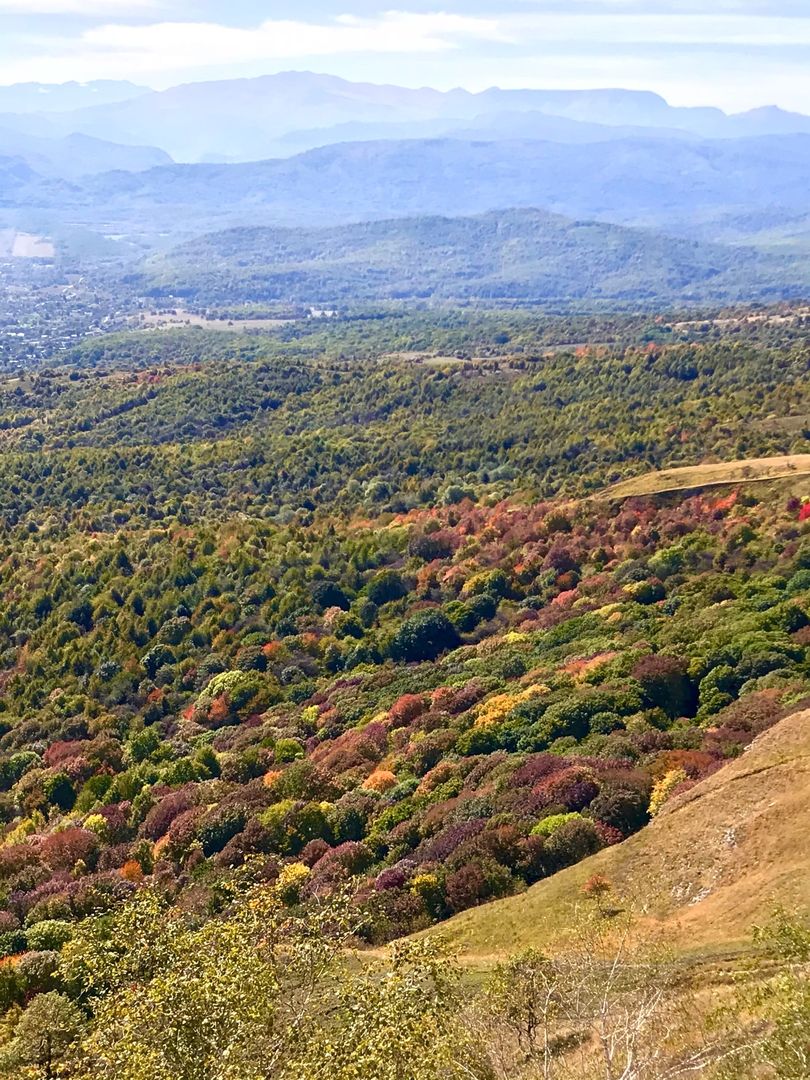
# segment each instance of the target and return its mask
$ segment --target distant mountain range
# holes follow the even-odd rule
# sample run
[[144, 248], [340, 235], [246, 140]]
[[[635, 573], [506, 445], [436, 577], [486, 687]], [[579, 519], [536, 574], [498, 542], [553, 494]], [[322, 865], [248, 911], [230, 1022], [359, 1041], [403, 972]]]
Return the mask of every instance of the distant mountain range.
[[810, 133], [810, 118], [771, 107], [731, 116], [715, 108], [677, 108], [654, 93], [615, 89], [574, 91], [489, 89], [478, 94], [459, 89], [446, 92], [349, 82], [333, 76], [298, 71], [255, 78], [192, 83], [157, 92], [127, 83], [66, 84], [62, 87], [30, 85], [0, 88], [0, 128], [53, 138], [79, 133], [106, 141], [161, 148], [177, 161], [255, 161], [343, 141], [371, 138], [424, 138], [461, 132], [465, 137], [550, 139], [571, 142], [627, 137], [635, 127], [667, 134], [683, 132], [704, 138], [736, 138], [777, 134]]
[[47, 84], [32, 82], [0, 86], [0, 112], [29, 114], [34, 113], [71, 111], [87, 107], [117, 103], [141, 95], [154, 93], [150, 88], [123, 81], [101, 80], [84, 83], [72, 82], [60, 84]]
[[165, 151], [147, 146], [122, 145], [81, 134], [72, 134], [58, 138], [48, 138], [0, 128], [0, 155], [9, 159], [19, 159], [38, 174], [72, 179], [96, 173], [120, 170], [136, 172], [172, 163], [172, 159]]
[[761, 231], [799, 221], [798, 233], [805, 236], [810, 174], [810, 134], [730, 140], [628, 138], [596, 143], [562, 143], [534, 140], [491, 141], [448, 139], [346, 143], [313, 150], [291, 158], [236, 165], [168, 165], [141, 172], [109, 172], [71, 182], [53, 180], [8, 159], [0, 172], [0, 225], [4, 206], [22, 227], [30, 216], [58, 231], [60, 222], [141, 237], [147, 242], [178, 240], [236, 225], [328, 225], [401, 216], [468, 215], [516, 207], [540, 208], [568, 216], [646, 227], [707, 240], [756, 240]]
[[[141, 279], [149, 286], [203, 296], [222, 295], [220, 284], [228, 275], [240, 295], [337, 298], [348, 280], [357, 298], [405, 295], [604, 297], [746, 298], [810, 291], [803, 274], [810, 243], [810, 118], [769, 107], [730, 116], [715, 108], [674, 108], [657, 94], [622, 90], [557, 91], [492, 89], [479, 93], [358, 84], [330, 76], [294, 72], [254, 79], [193, 83], [158, 92], [122, 82], [0, 88], [0, 181], [0, 225], [51, 238], [68, 260], [87, 256], [137, 261], [145, 251], [173, 253], [149, 264]], [[249, 230], [200, 241], [200, 248], [171, 249], [206, 234], [247, 226]], [[371, 227], [333, 233], [322, 229], [384, 220], [381, 234]], [[305, 229], [300, 247], [278, 227]], [[454, 227], [435, 218], [474, 218]], [[616, 233], [609, 225], [651, 230]], [[244, 259], [228, 247], [246, 244]], [[68, 238], [82, 237], [79, 254]], [[412, 222], [430, 217], [430, 227]]]
[[281, 301], [325, 304], [426, 298], [493, 300], [550, 303], [609, 301], [638, 303], [723, 302], [772, 299], [806, 292], [810, 286], [808, 266], [754, 253], [661, 236], [646, 231], [592, 222], [578, 222], [536, 210], [514, 210], [464, 218], [427, 217], [358, 224], [326, 229], [242, 228], [205, 236], [147, 261], [134, 284], [150, 295], [182, 297], [213, 306], [255, 301]]

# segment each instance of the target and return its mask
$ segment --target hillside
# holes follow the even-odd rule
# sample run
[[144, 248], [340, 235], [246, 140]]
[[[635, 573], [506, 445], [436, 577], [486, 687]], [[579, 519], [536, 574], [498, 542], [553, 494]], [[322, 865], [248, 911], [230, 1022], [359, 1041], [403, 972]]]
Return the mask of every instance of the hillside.
[[[808, 412], [806, 327], [798, 319], [737, 326], [724, 338], [650, 346], [655, 320], [591, 322], [593, 340], [625, 334], [636, 343], [546, 352], [537, 313], [444, 313], [281, 326], [275, 336], [146, 331], [91, 341], [66, 364], [0, 383], [0, 458], [7, 481], [0, 502], [0, 776], [0, 912], [0, 952], [19, 955], [57, 922], [65, 935], [91, 911], [115, 905], [141, 880], [157, 882], [190, 911], [216, 910], [221, 890], [248, 856], [259, 858], [269, 875], [297, 873], [309, 897], [351, 880], [368, 915], [364, 940], [381, 943], [542, 881], [643, 829], [660, 782], [671, 795], [709, 777], [810, 694], [810, 508], [806, 476], [775, 496], [743, 487], [722, 496], [626, 501], [577, 498], [646, 463], [783, 452], [803, 440], [792, 421]], [[387, 359], [380, 350], [412, 340], [452, 347], [474, 341], [484, 357], [456, 364]], [[784, 417], [780, 424], [752, 425], [753, 413]]]
[[689, 490], [696, 490], [716, 486], [768, 481], [807, 475], [810, 471], [810, 454], [795, 454], [793, 455], [703, 464], [662, 470], [649, 473], [620, 482], [607, 490], [604, 495], [618, 499]]
[[541, 300], [710, 301], [786, 295], [810, 290], [810, 274], [761, 255], [661, 236], [645, 231], [592, 222], [577, 222], [536, 210], [496, 212], [472, 218], [416, 218], [311, 230], [243, 228], [205, 236], [148, 261], [137, 284], [148, 294], [189, 297], [201, 305], [276, 300], [318, 303], [431, 297]]
[[490, 142], [443, 139], [339, 144], [286, 159], [234, 166], [174, 166], [131, 177], [108, 175], [87, 184], [83, 195], [118, 213], [145, 202], [200, 220], [203, 214], [238, 216], [250, 211], [256, 224], [283, 223], [285, 215], [298, 225], [416, 214], [469, 214], [518, 206], [538, 207], [575, 217], [595, 217], [627, 223], [686, 225], [713, 217], [765, 208], [805, 211], [807, 178], [810, 167], [810, 136], [793, 136], [707, 142], [683, 140], [627, 139], [595, 144], [562, 144], [535, 140]]
[[[806, 910], [809, 742], [810, 706], [810, 478], [797, 472], [780, 487], [741, 483], [728, 492], [584, 499], [631, 475], [697, 461], [790, 456], [807, 450], [809, 403], [807, 306], [669, 316], [544, 316], [532, 311], [381, 306], [330, 319], [289, 318], [262, 334], [192, 327], [93, 336], [35, 370], [10, 369], [0, 381], [0, 1006], [0, 1072], [17, 1080], [32, 1025], [87, 1053], [72, 1076], [173, 1080], [191, 1063], [201, 1077], [215, 1076], [227, 1045], [226, 1070], [239, 1076], [379, 1080], [392, 1044], [400, 1062], [390, 1076], [411, 1076], [412, 1050], [389, 1033], [419, 1031], [424, 1053], [437, 1047], [436, 1008], [469, 1024], [476, 1071], [448, 1071], [445, 1052], [422, 1080], [529, 1080], [535, 1067], [488, 1066], [511, 1010], [512, 991], [482, 1040], [482, 1014], [460, 979], [429, 932], [441, 924], [472, 966], [484, 967], [525, 945], [560, 942], [586, 874], [599, 870], [647, 906], [647, 926], [669, 926], [691, 963], [632, 964], [611, 987], [619, 1026], [645, 1001], [657, 1002], [646, 1027], [676, 1069], [684, 1058], [670, 1018], [706, 972], [705, 957], [739, 958], [751, 926], [781, 900], [796, 919]], [[613, 970], [603, 935], [583, 969], [556, 957], [577, 1009], [586, 970], [602, 1002], [600, 972]], [[293, 1001], [289, 1030], [324, 1066], [291, 1065], [277, 1009], [267, 1024], [265, 1002]], [[561, 1021], [583, 1047], [605, 1011], [588, 1003]], [[530, 956], [510, 969], [515, 992], [549, 968]], [[359, 1057], [336, 1074], [333, 1054], [357, 1049], [358, 1010], [366, 1009]], [[258, 1072], [256, 1046], [271, 1047]], [[459, 1046], [455, 1027], [439, 1046]]]
[[570, 917], [572, 906], [581, 902], [581, 886], [593, 874], [605, 875], [613, 884], [616, 894], [668, 927], [678, 948], [687, 952], [726, 950], [750, 940], [751, 929], [779, 905], [797, 914], [810, 914], [810, 855], [806, 842], [810, 821], [807, 792], [810, 781], [810, 711], [798, 711], [758, 737], [742, 756], [665, 805], [650, 825], [620, 845], [602, 851], [520, 895], [462, 913], [440, 928], [442, 933], [467, 957], [482, 963], [528, 945], [548, 948]]

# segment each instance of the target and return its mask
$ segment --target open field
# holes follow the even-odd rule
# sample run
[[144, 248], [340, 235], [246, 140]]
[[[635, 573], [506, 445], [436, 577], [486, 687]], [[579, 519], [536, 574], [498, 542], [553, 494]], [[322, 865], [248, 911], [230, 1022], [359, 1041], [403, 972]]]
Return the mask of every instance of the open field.
[[624, 498], [685, 490], [695, 490], [702, 487], [767, 481], [810, 474], [810, 454], [799, 454], [679, 467], [649, 473], [620, 482], [607, 489], [601, 494], [610, 498]]
[[150, 313], [137, 317], [134, 321], [147, 329], [161, 329], [186, 326], [194, 326], [209, 330], [237, 332], [254, 329], [271, 329], [284, 325], [291, 320], [275, 318], [263, 318], [236, 320], [206, 318], [180, 309], [170, 312]]
[[558, 946], [571, 922], [572, 907], [582, 902], [581, 885], [596, 873], [612, 881], [616, 893], [665, 930], [683, 956], [702, 954], [721, 960], [747, 948], [753, 926], [764, 921], [777, 906], [802, 914], [810, 913], [810, 849], [806, 841], [810, 827], [810, 710], [791, 715], [765, 733], [740, 757], [666, 806], [650, 825], [620, 845], [610, 847], [528, 889], [525, 893], [469, 910], [427, 933], [439, 933], [474, 967], [488, 967], [510, 953], [531, 946], [543, 949]]
[[50, 240], [36, 235], [11, 230], [0, 230], [0, 257], [5, 257], [31, 259], [52, 259], [55, 255], [55, 246]]
[[748, 312], [733, 316], [725, 316], [712, 319], [695, 320], [674, 322], [669, 324], [673, 330], [688, 330], [696, 327], [711, 326], [725, 329], [742, 326], [762, 325], [771, 326], [790, 324], [810, 316], [810, 308], [803, 306], [786, 310], [759, 312]]

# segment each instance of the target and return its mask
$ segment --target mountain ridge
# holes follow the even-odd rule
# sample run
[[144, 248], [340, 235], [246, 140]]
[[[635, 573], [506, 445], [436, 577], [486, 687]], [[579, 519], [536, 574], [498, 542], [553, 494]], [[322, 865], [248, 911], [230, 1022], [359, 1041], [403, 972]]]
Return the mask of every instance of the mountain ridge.
[[[249, 78], [191, 82], [156, 91], [125, 84], [126, 89], [108, 90], [117, 100], [85, 103], [81, 108], [48, 112], [33, 108], [38, 95], [30, 88], [24, 96], [30, 123], [39, 126], [32, 133], [62, 135], [78, 132], [113, 141], [160, 146], [176, 160], [192, 162], [213, 158], [256, 161], [271, 155], [279, 138], [306, 129], [326, 130], [347, 123], [397, 123], [452, 119], [462, 121], [481, 115], [508, 112], [539, 112], [576, 123], [593, 123], [605, 126], [682, 129], [703, 137], [739, 137], [743, 135], [810, 131], [810, 119], [772, 107], [731, 115], [713, 107], [676, 107], [654, 92], [614, 88], [587, 90], [505, 89], [493, 87], [474, 93], [458, 87], [449, 91], [352, 81], [329, 75], [296, 70]], [[0, 93], [0, 114], [16, 112], [6, 103], [13, 95]], [[0, 126], [18, 126], [21, 117], [0, 116]]]

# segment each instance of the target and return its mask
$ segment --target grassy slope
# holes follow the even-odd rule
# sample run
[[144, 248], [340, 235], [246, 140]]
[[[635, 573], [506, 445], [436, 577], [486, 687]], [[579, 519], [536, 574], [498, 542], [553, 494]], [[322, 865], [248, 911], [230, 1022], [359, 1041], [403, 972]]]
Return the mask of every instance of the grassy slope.
[[428, 933], [444, 935], [467, 961], [481, 967], [523, 947], [551, 947], [570, 922], [572, 906], [580, 901], [582, 883], [597, 872], [610, 878], [618, 895], [667, 927], [677, 948], [684, 953], [718, 953], [747, 944], [753, 924], [766, 920], [774, 907], [781, 905], [798, 912], [810, 912], [810, 798], [810, 711], [795, 713], [758, 738], [744, 755], [666, 806], [648, 827], [619, 846], [608, 848], [519, 895], [467, 911]]
[[673, 468], [649, 473], [620, 482], [602, 494], [612, 498], [624, 498], [683, 490], [695, 490], [699, 488], [718, 485], [758, 482], [810, 474], [810, 454], [797, 454]]

